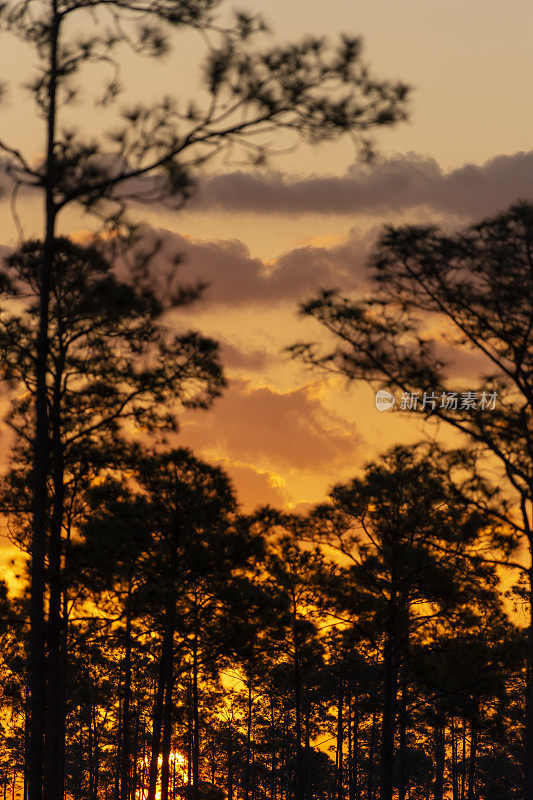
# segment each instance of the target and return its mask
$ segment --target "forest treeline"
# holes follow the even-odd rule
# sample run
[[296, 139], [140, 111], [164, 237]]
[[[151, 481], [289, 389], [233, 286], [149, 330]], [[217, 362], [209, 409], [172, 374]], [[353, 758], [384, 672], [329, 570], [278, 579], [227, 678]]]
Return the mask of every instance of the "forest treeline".
[[[266, 507], [248, 515], [240, 514], [234, 490], [224, 470], [202, 462], [186, 449], [151, 451], [126, 446], [122, 462], [75, 498], [70, 487], [69, 506], [77, 508], [69, 523], [63, 555], [60, 671], [48, 676], [61, 685], [65, 744], [63, 763], [66, 794], [78, 800], [166, 800], [170, 797], [284, 800], [370, 800], [385, 796], [388, 783], [402, 800], [466, 800], [517, 797], [520, 791], [526, 657], [525, 634], [508, 619], [495, 567], [478, 555], [494, 522], [464, 499], [449, 480], [449, 456], [426, 446], [393, 449], [348, 483], [335, 486], [326, 502], [297, 517]], [[2, 598], [2, 724], [0, 780], [6, 797], [23, 796], [27, 734], [25, 663], [26, 596], [9, 595], [4, 587]], [[13, 513], [10, 531], [25, 541], [18, 512]]]
[[[391, 800], [497, 800], [522, 796], [527, 689], [529, 681], [527, 628], [516, 625], [522, 605], [527, 606], [527, 571], [514, 554], [523, 537], [513, 499], [487, 479], [487, 455], [426, 444], [392, 448], [347, 482], [333, 487], [328, 498], [300, 515], [265, 506], [245, 515], [227, 473], [183, 448], [173, 449], [159, 433], [174, 425], [177, 405], [207, 408], [225, 386], [216, 343], [198, 333], [178, 333], [163, 323], [166, 292], [146, 270], [149, 257], [117, 266], [100, 240], [84, 245], [58, 237], [50, 276], [49, 335], [46, 382], [51, 428], [43, 658], [45, 687], [45, 779], [76, 800], [122, 800], [220, 797], [229, 800]], [[10, 397], [11, 461], [1, 485], [2, 509], [9, 536], [23, 551], [32, 550], [33, 516], [30, 491], [35, 423], [32, 363], [39, 320], [41, 242], [28, 241], [4, 261], [1, 366]], [[1, 780], [6, 797], [29, 797], [28, 766], [32, 759], [28, 686], [29, 587], [23, 574], [21, 589], [3, 592]], [[482, 268], [491, 270], [490, 247], [496, 250], [498, 272], [509, 293], [508, 275], [500, 271], [504, 245], [509, 264], [517, 263], [533, 229], [531, 207], [519, 206], [487, 225], [500, 231], [489, 243]], [[458, 418], [509, 441], [510, 470], [527, 464], [512, 429], [512, 396], [493, 379], [506, 406], [457, 409]], [[365, 326], [358, 313], [342, 305], [356, 332]], [[526, 305], [532, 296], [513, 290], [506, 300]], [[502, 238], [502, 224], [520, 228], [518, 239]], [[196, 293], [181, 290], [174, 303], [191, 303]], [[480, 280], [468, 270], [465, 280]]]
[[[0, 495], [4, 529], [25, 555], [18, 579], [0, 585], [0, 784], [5, 800], [157, 800], [225, 797], [229, 800], [533, 800], [533, 517], [533, 207], [524, 203], [456, 234], [415, 226], [386, 229], [376, 243], [368, 298], [327, 290], [305, 302], [301, 311], [326, 329], [330, 350], [303, 341], [290, 347], [296, 359], [393, 392], [452, 396], [458, 374], [445, 355], [465, 355], [475, 387], [499, 397], [496, 407], [423, 405], [413, 410], [458, 432], [466, 449], [449, 452], [422, 444], [385, 453], [303, 515], [266, 507], [244, 515], [225, 471], [171, 445], [182, 407], [206, 413], [226, 385], [217, 341], [185, 326], [180, 311], [195, 302], [207, 287], [180, 281], [181, 252], [158, 264], [159, 242], [144, 233], [140, 209], [145, 203], [176, 212], [188, 201], [206, 164], [217, 168], [232, 159], [255, 166], [302, 141], [310, 145], [349, 138], [364, 156], [372, 155], [372, 133], [407, 119], [408, 85], [375, 77], [363, 58], [360, 38], [343, 34], [335, 44], [315, 36], [273, 45], [261, 15], [219, 13], [220, 0], [7, 0], [0, 4], [0, 31], [25, 55], [20, 82], [33, 102], [36, 127], [21, 144], [0, 131], [2, 190], [9, 193], [18, 242], [3, 250], [0, 274], [0, 367], [8, 448]], [[136, 76], [121, 77], [135, 60], [184, 55], [176, 40], [184, 31], [200, 43], [196, 97], [167, 95], [139, 102]], [[166, 77], [173, 89], [196, 62], [166, 61]]]
[[[158, 432], [173, 427], [178, 404], [206, 409], [225, 386], [216, 342], [194, 332], [178, 333], [163, 323], [168, 290], [146, 271], [150, 257], [117, 265], [100, 239], [86, 245], [58, 237], [51, 268], [46, 381], [50, 438], [42, 664], [45, 684], [45, 779], [76, 800], [122, 800], [219, 797], [231, 800], [391, 800], [498, 800], [522, 796], [527, 687], [529, 682], [527, 630], [515, 624], [528, 600], [526, 570], [513, 554], [524, 537], [511, 498], [487, 480], [483, 452], [444, 449], [428, 444], [392, 448], [347, 482], [333, 487], [328, 498], [300, 515], [265, 506], [245, 515], [227, 473], [183, 448], [173, 449]], [[1, 485], [2, 511], [10, 538], [24, 551], [32, 551], [34, 518], [30, 491], [35, 433], [33, 362], [39, 322], [41, 242], [29, 241], [5, 258], [2, 272], [1, 367], [10, 398], [11, 461]], [[23, 573], [19, 588], [2, 588], [1, 781], [5, 797], [29, 797], [28, 767], [33, 758], [28, 683], [29, 582]], [[510, 399], [500, 381], [499, 392], [508, 404], [491, 409], [458, 408], [459, 419], [508, 438], [513, 467], [523, 469], [518, 437], [513, 435]], [[513, 246], [523, 249], [533, 228], [531, 208], [520, 205], [489, 225], [498, 227], [500, 238], [490, 241], [502, 263], [502, 222], [523, 228]], [[174, 303], [192, 303], [196, 292], [181, 289]], [[531, 296], [514, 292], [510, 296], [525, 305]]]

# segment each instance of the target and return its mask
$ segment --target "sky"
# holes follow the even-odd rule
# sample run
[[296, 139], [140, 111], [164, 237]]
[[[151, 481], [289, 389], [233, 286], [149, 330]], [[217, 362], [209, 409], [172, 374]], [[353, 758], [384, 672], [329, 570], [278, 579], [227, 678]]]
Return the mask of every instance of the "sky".
[[[280, 42], [309, 34], [335, 36], [339, 31], [363, 36], [365, 57], [379, 77], [404, 80], [413, 86], [408, 122], [375, 135], [378, 157], [372, 165], [362, 165], [350, 141], [300, 147], [273, 160], [268, 169], [253, 172], [232, 164], [201, 176], [198, 193], [182, 213], [159, 207], [142, 211], [150, 236], [160, 236], [165, 244], [159, 258], [177, 251], [184, 253], [183, 280], [200, 278], [210, 283], [204, 297], [194, 308], [169, 322], [174, 326], [196, 328], [219, 339], [229, 380], [229, 388], [210, 412], [184, 412], [175, 444], [191, 446], [197, 454], [228, 468], [245, 509], [265, 503], [299, 509], [324, 498], [330, 486], [357, 473], [365, 462], [393, 444], [440, 436], [441, 431], [407, 414], [377, 412], [371, 386], [347, 387], [341, 379], [315, 374], [289, 360], [283, 349], [297, 339], [321, 339], [321, 330], [298, 315], [298, 305], [320, 287], [338, 287], [355, 293], [364, 291], [368, 280], [365, 259], [383, 223], [431, 222], [455, 229], [533, 194], [533, 107], [529, 100], [529, 77], [533, 72], [533, 5], [525, 0], [394, 0], [242, 0], [242, 8], [263, 13]], [[165, 60], [155, 66], [124, 55], [123, 79], [126, 90], [143, 101], [165, 94], [192, 95], [199, 89], [196, 67], [199, 42], [195, 34], [185, 34]], [[3, 34], [0, 69], [10, 85], [0, 116], [1, 136], [37, 159], [42, 151], [42, 129], [20, 87], [32, 72], [31, 53]], [[76, 123], [95, 133], [105, 122], [84, 99], [83, 86], [80, 101], [70, 112]], [[0, 204], [0, 245], [14, 246], [16, 233], [6, 197]], [[42, 209], [32, 197], [23, 199], [25, 233], [39, 234]], [[72, 214], [62, 221], [65, 232], [78, 233], [90, 224]], [[456, 376], [465, 388], [475, 366], [466, 360], [456, 365]]]

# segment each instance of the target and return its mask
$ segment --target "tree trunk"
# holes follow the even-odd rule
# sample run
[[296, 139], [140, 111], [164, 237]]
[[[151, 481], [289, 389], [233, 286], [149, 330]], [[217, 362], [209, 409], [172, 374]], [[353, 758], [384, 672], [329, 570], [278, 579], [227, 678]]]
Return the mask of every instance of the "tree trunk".
[[93, 712], [92, 710], [93, 718], [94, 742], [94, 796], [91, 800], [97, 800], [99, 791], [100, 767], [101, 754], [100, 753], [100, 732], [97, 726], [96, 711], [93, 705]]
[[154, 700], [151, 751], [149, 773], [148, 800], [156, 800], [158, 772], [158, 762], [160, 754], [163, 713], [164, 696], [167, 674], [171, 659], [170, 655], [173, 645], [175, 622], [175, 599], [173, 595], [168, 601], [165, 612], [164, 629], [158, 676]]
[[371, 734], [369, 746], [369, 757], [367, 781], [367, 796], [368, 800], [373, 800], [374, 794], [374, 788], [373, 784], [374, 774], [374, 759], [376, 738], [377, 722], [377, 716], [375, 708], [372, 715], [372, 721]]
[[193, 723], [192, 700], [192, 670], [190, 665], [189, 669], [187, 685], [187, 797], [190, 798], [192, 794], [192, 762], [193, 740]]
[[[530, 603], [528, 637], [528, 660], [526, 671], [526, 715], [525, 738], [525, 762], [524, 766], [525, 782], [525, 787], [524, 800], [533, 800], [533, 567], [528, 571], [529, 583], [529, 593]], [[523, 511], [526, 525], [529, 527], [527, 513]], [[530, 531], [530, 550], [533, 550], [533, 544]]]
[[133, 800], [137, 797], [138, 783], [138, 772], [139, 750], [140, 719], [140, 712], [138, 709], [135, 715], [135, 720], [132, 752], [133, 770], [130, 796]]
[[131, 598], [132, 586], [131, 575], [128, 582], [128, 589], [126, 603], [126, 615], [125, 648], [123, 667], [123, 703], [122, 726], [122, 739], [120, 789], [120, 800], [128, 800], [129, 794], [130, 759], [130, 715], [131, 693], [131, 654], [132, 638], [131, 634], [132, 624]]
[[452, 717], [451, 724], [451, 772], [452, 794], [452, 800], [459, 800], [458, 768], [457, 759], [457, 741], [455, 717]]
[[123, 739], [123, 727], [122, 723], [123, 715], [123, 701], [120, 697], [119, 704], [119, 708], [117, 724], [117, 737], [115, 761], [114, 780], [114, 790], [113, 794], [114, 800], [120, 800], [120, 780], [121, 758]]
[[[83, 725], [81, 721], [78, 727], [78, 748], [76, 768], [76, 796], [77, 800], [81, 799], [82, 790], [83, 768], [83, 755], [84, 751], [83, 746]], [[89, 749], [90, 729], [88, 732], [88, 751]]]
[[444, 724], [440, 722], [436, 724], [434, 733], [435, 749], [435, 777], [434, 800], [444, 800], [444, 779], [445, 757], [445, 728]]
[[272, 692], [270, 699], [270, 800], [276, 800], [276, 731], [274, 711], [274, 698]]
[[287, 726], [286, 721], [284, 718], [282, 729], [282, 739], [281, 760], [280, 783], [280, 798], [283, 800], [288, 794], [288, 784], [287, 761]]
[[29, 699], [28, 686], [26, 685], [24, 692], [24, 772], [23, 795], [23, 800], [28, 800], [28, 770], [30, 757], [29, 744], [29, 715], [30, 711], [29, 706]]
[[399, 707], [399, 725], [400, 729], [399, 736], [398, 777], [398, 800], [405, 800], [407, 791], [407, 772], [406, 767], [407, 745], [407, 710], [408, 696], [406, 672], [405, 667], [402, 670], [400, 709]]
[[200, 796], [199, 775], [199, 705], [198, 682], [198, 638], [196, 630], [193, 645], [193, 660], [192, 683], [193, 724], [192, 751], [192, 756], [193, 800], [199, 800]]
[[234, 778], [233, 773], [233, 735], [231, 722], [228, 723], [228, 736], [227, 759], [227, 800], [233, 800], [233, 782]]
[[251, 741], [252, 723], [252, 672], [250, 667], [248, 678], [248, 690], [247, 713], [247, 724], [246, 747], [245, 764], [244, 787], [244, 800], [249, 800], [250, 782]]
[[475, 800], [475, 775], [477, 751], [477, 740], [478, 736], [477, 729], [477, 725], [474, 716], [471, 721], [471, 734], [470, 751], [469, 762], [468, 785], [468, 800]]
[[385, 646], [383, 670], [384, 670], [383, 705], [381, 745], [381, 763], [380, 767], [381, 777], [380, 800], [392, 800], [393, 796], [394, 774], [394, 745], [396, 725], [396, 713], [398, 686], [399, 658], [398, 644], [390, 630]]
[[358, 723], [357, 714], [354, 703], [354, 697], [350, 690], [348, 697], [348, 741], [347, 745], [348, 767], [348, 800], [358, 800], [358, 788], [357, 784], [358, 778]]
[[[88, 740], [87, 744], [88, 758], [89, 786], [89, 798], [92, 800], [95, 796], [94, 788], [95, 784], [94, 752], [93, 735], [92, 712], [92, 704], [89, 705], [88, 724]], [[81, 733], [82, 727], [80, 724], [80, 741], [81, 739]], [[81, 749], [80, 751], [80, 759], [81, 757]]]
[[161, 791], [161, 800], [168, 800], [169, 791], [170, 769], [170, 761], [172, 729], [173, 692], [174, 684], [174, 670], [173, 647], [170, 654], [170, 662], [167, 668], [164, 708], [163, 713], [162, 754]]
[[65, 758], [66, 686], [66, 649], [67, 643], [64, 628], [66, 621], [63, 617], [63, 543], [62, 539], [65, 489], [64, 484], [64, 457], [61, 436], [61, 396], [64, 366], [63, 331], [58, 320], [57, 336], [60, 353], [55, 370], [51, 417], [53, 508], [50, 528], [48, 570], [49, 594], [47, 636], [47, 650], [48, 656], [46, 698], [47, 702], [44, 779], [46, 800], [62, 800], [64, 792]]
[[301, 731], [301, 686], [300, 663], [298, 639], [296, 628], [297, 611], [295, 604], [293, 607], [293, 620], [294, 676], [295, 721], [295, 744], [296, 748], [295, 781], [295, 800], [303, 800], [303, 772], [301, 740], [302, 736]]
[[174, 799], [177, 795], [177, 777], [176, 758], [174, 758], [172, 764], [173, 762], [172, 773], [172, 796]]
[[54, 199], [56, 107], [56, 99], [58, 76], [58, 48], [61, 17], [57, 13], [57, 0], [52, 0], [49, 39], [47, 134], [45, 169], [45, 232], [40, 273], [39, 324], [35, 370], [36, 385], [35, 406], [35, 436], [33, 452], [32, 497], [32, 537], [30, 553], [30, 617], [28, 683], [30, 714], [29, 731], [28, 800], [42, 800], [43, 794], [50, 800], [62, 800], [51, 792], [52, 788], [44, 778], [46, 715], [45, 595], [46, 589], [45, 564], [47, 545], [49, 443], [47, 381], [49, 306], [51, 275], [55, 246], [55, 227], [57, 212]]
[[251, 776], [250, 780], [251, 786], [251, 796], [252, 800], [256, 800], [256, 781], [255, 758], [255, 744], [256, 743], [252, 742], [251, 759]]
[[359, 776], [359, 714], [356, 706], [355, 708], [353, 718], [353, 726], [352, 765], [352, 775], [353, 791], [354, 795], [353, 800], [360, 800], [361, 794], [361, 790]]
[[311, 762], [310, 730], [310, 713], [311, 715], [310, 700], [307, 696], [305, 722], [305, 749], [304, 780], [304, 794], [305, 800], [309, 800], [312, 796]]
[[467, 721], [465, 716], [463, 716], [462, 735], [462, 753], [461, 776], [461, 800], [465, 800], [466, 792], [466, 741]]
[[343, 713], [344, 691], [344, 683], [341, 677], [339, 681], [339, 689], [337, 703], [337, 732], [336, 755], [336, 794], [337, 800], [343, 800], [344, 791], [343, 778], [343, 747], [344, 743], [343, 730]]
[[347, 773], [348, 795], [348, 800], [354, 800], [353, 779], [353, 765], [352, 761], [353, 757], [353, 729], [352, 720], [353, 716], [352, 701], [352, 693], [350, 690], [348, 694], [347, 721]]

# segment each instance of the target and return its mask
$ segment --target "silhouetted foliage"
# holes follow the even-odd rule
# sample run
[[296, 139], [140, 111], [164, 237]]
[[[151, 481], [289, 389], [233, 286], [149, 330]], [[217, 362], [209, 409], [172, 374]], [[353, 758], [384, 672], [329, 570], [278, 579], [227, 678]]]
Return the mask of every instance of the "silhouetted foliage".
[[[506, 537], [492, 543], [500, 548], [500, 562], [518, 572], [516, 591], [530, 607], [529, 664], [533, 662], [532, 588], [530, 567], [510, 558], [519, 541], [524, 541], [530, 552], [533, 545], [532, 503], [533, 499], [533, 394], [533, 275], [531, 269], [531, 247], [533, 239], [533, 206], [521, 202], [500, 215], [455, 234], [446, 234], [433, 227], [387, 227], [378, 241], [371, 263], [375, 285], [370, 297], [361, 301], [328, 289], [302, 306], [302, 312], [318, 320], [335, 338], [335, 347], [327, 352], [315, 344], [299, 343], [290, 348], [293, 354], [308, 363], [340, 371], [351, 380], [368, 380], [403, 393], [404, 407], [429, 419], [442, 420], [469, 437], [474, 449], [472, 455], [458, 454], [454, 467], [462, 476], [456, 490], [477, 508], [488, 513], [506, 529]], [[453, 354], [472, 354], [483, 363], [476, 380], [463, 395], [453, 381], [453, 366], [444, 359], [445, 347]], [[527, 681], [527, 727], [525, 739], [526, 800], [533, 798], [533, 682]], [[498, 465], [501, 483], [496, 491], [485, 478]], [[485, 553], [487, 560], [498, 560], [495, 551]]]
[[[260, 48], [256, 38], [267, 29], [260, 17], [237, 11], [225, 27], [216, 17], [219, 0], [48, 0], [44, 2], [9, 0], [0, 4], [0, 29], [13, 35], [30, 48], [35, 60], [26, 88], [30, 91], [46, 137], [41, 164], [1, 136], [0, 151], [5, 160], [4, 171], [11, 184], [14, 210], [20, 189], [38, 192], [44, 203], [41, 250], [37, 261], [38, 321], [35, 358], [26, 364], [25, 379], [34, 383], [32, 458], [29, 663], [28, 682], [30, 712], [28, 763], [29, 800], [58, 800], [64, 794], [64, 767], [56, 752], [64, 750], [65, 705], [55, 695], [54, 683], [46, 687], [46, 674], [60, 659], [59, 623], [45, 642], [48, 592], [52, 617], [59, 618], [60, 605], [62, 501], [48, 495], [49, 476], [57, 466], [57, 429], [63, 422], [50, 418], [47, 382], [49, 359], [58, 331], [50, 327], [54, 266], [64, 245], [57, 237], [60, 214], [71, 207], [87, 212], [119, 247], [137, 228], [126, 214], [131, 203], [167, 202], [178, 208], [187, 200], [199, 169], [214, 157], [238, 151], [260, 165], [270, 149], [267, 138], [274, 131], [291, 133], [315, 143], [348, 134], [360, 139], [360, 146], [369, 148], [367, 133], [373, 127], [392, 124], [404, 118], [408, 87], [402, 83], [374, 80], [361, 59], [361, 44], [357, 38], [343, 36], [334, 48], [319, 38], [308, 38], [299, 43]], [[148, 58], [158, 58], [171, 51], [174, 36], [183, 29], [201, 32], [206, 48], [202, 69], [204, 92], [199, 102], [165, 96], [143, 106], [135, 99], [126, 108], [116, 109], [122, 92], [120, 62], [123, 49]], [[93, 101], [110, 115], [114, 109], [114, 124], [90, 139], [68, 115], [68, 105], [78, 96], [77, 80], [86, 77], [86, 68], [96, 65], [106, 82], [102, 91], [93, 93]], [[47, 555], [54, 564], [47, 570]], [[56, 531], [48, 537], [50, 523]]]

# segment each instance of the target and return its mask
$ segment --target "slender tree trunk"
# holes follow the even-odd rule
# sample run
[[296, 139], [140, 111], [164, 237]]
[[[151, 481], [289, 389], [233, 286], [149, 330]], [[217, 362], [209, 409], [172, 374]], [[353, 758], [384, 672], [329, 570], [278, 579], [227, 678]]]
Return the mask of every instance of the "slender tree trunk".
[[271, 694], [270, 703], [270, 800], [276, 800], [276, 779], [275, 775], [276, 771], [276, 732], [274, 710], [274, 699], [273, 694]]
[[252, 722], [252, 671], [250, 667], [248, 678], [248, 690], [247, 713], [247, 723], [246, 746], [245, 763], [244, 786], [244, 800], [249, 800], [250, 784], [250, 778], [251, 770], [250, 766], [251, 758], [251, 744]]
[[121, 761], [121, 757], [123, 742], [123, 701], [120, 697], [119, 703], [118, 730], [115, 761], [114, 782], [114, 790], [113, 794], [114, 800], [120, 800], [120, 781]]
[[[88, 737], [87, 747], [88, 761], [89, 783], [89, 798], [91, 800], [95, 797], [95, 793], [94, 789], [95, 783], [94, 754], [93, 734], [92, 713], [92, 704], [89, 705], [88, 724]], [[80, 753], [80, 759], [81, 757], [81, 751]]]
[[24, 773], [23, 796], [23, 800], [28, 800], [28, 771], [30, 758], [29, 745], [29, 722], [30, 718], [29, 695], [27, 681], [24, 691]]
[[164, 695], [168, 668], [171, 660], [170, 655], [173, 645], [175, 622], [175, 598], [173, 594], [166, 603], [163, 638], [158, 676], [154, 700], [151, 750], [149, 770], [149, 777], [148, 800], [156, 800], [158, 772], [158, 763], [161, 750], [161, 738], [163, 717]]
[[301, 684], [300, 661], [298, 635], [296, 628], [297, 615], [297, 611], [295, 603], [293, 603], [293, 626], [294, 670], [294, 688], [295, 710], [295, 742], [296, 748], [295, 781], [295, 800], [303, 800], [303, 772], [301, 740], [302, 739], [301, 724]]
[[344, 760], [343, 756], [344, 742], [343, 708], [344, 698], [344, 683], [341, 677], [339, 683], [339, 690], [337, 702], [337, 733], [336, 756], [336, 794], [337, 800], [344, 800], [343, 764]]
[[161, 800], [168, 800], [169, 792], [170, 768], [170, 761], [172, 729], [173, 692], [174, 684], [174, 669], [173, 648], [170, 654], [170, 662], [167, 669], [165, 696], [163, 715], [162, 752], [161, 793]]
[[348, 794], [348, 800], [355, 800], [355, 796], [353, 782], [353, 710], [352, 693], [350, 689], [348, 693], [347, 722], [347, 772]]
[[471, 736], [469, 762], [468, 783], [468, 800], [475, 800], [475, 778], [477, 750], [477, 745], [478, 735], [475, 717], [473, 717], [471, 721]]
[[[137, 729], [134, 734], [132, 750], [132, 770], [129, 796], [132, 800], [144, 797], [143, 768], [141, 761], [142, 757], [141, 753], [142, 749], [140, 737], [142, 736], [141, 728], [143, 728], [139, 720]], [[136, 728], [137, 726], [138, 716], [136, 716]]]
[[233, 734], [231, 720], [228, 724], [228, 735], [227, 739], [228, 743], [227, 752], [227, 800], [233, 800], [233, 783], [234, 779], [233, 770]]
[[312, 796], [311, 762], [310, 730], [310, 713], [311, 715], [310, 699], [308, 695], [306, 703], [305, 726], [305, 753], [304, 776], [304, 794], [305, 800], [309, 800]]
[[190, 798], [192, 793], [192, 763], [193, 741], [193, 722], [192, 699], [192, 669], [190, 666], [189, 671], [187, 687], [187, 797]]
[[256, 783], [255, 760], [255, 744], [256, 743], [252, 742], [251, 759], [251, 777], [250, 781], [251, 785], [251, 796], [252, 800], [256, 800]]
[[457, 741], [455, 717], [453, 715], [451, 722], [451, 772], [452, 794], [452, 800], [459, 800], [458, 770], [457, 757]]
[[281, 759], [280, 782], [280, 795], [282, 800], [287, 796], [288, 792], [287, 763], [287, 724], [284, 718], [283, 723], [281, 741]]
[[369, 746], [369, 759], [367, 781], [367, 794], [368, 800], [373, 800], [374, 796], [374, 787], [373, 783], [374, 775], [374, 760], [376, 739], [377, 723], [377, 714], [375, 709], [373, 710], [372, 719], [371, 734]]
[[94, 795], [92, 800], [97, 800], [99, 790], [100, 768], [101, 755], [100, 752], [100, 732], [97, 725], [96, 710], [93, 705], [92, 716], [93, 714], [94, 748]]
[[394, 776], [394, 745], [396, 725], [396, 713], [398, 684], [399, 658], [398, 645], [392, 632], [390, 630], [385, 646], [383, 670], [384, 670], [383, 708], [381, 746], [381, 773], [380, 800], [392, 800], [393, 796]]
[[[528, 573], [529, 581], [530, 613], [528, 632], [528, 660], [526, 672], [526, 706], [525, 749], [525, 787], [524, 800], [533, 800], [533, 567], [531, 567]], [[524, 521], [526, 525], [526, 530], [529, 530], [529, 521], [527, 512], [523, 509]], [[533, 551], [533, 532], [529, 531], [529, 539], [530, 551]]]
[[50, 527], [48, 571], [49, 593], [47, 636], [47, 650], [48, 654], [46, 695], [47, 709], [45, 751], [45, 800], [62, 800], [64, 792], [65, 758], [66, 678], [66, 637], [63, 630], [66, 621], [63, 617], [63, 544], [62, 537], [64, 510], [64, 458], [61, 437], [61, 397], [64, 362], [63, 333], [59, 319], [57, 330], [59, 354], [55, 370], [51, 418], [53, 501], [53, 508]]
[[[76, 793], [78, 800], [81, 798], [82, 790], [82, 785], [84, 765], [83, 731], [83, 724], [80, 722], [78, 729], [78, 755], [76, 767]], [[87, 737], [89, 740], [89, 731]]]
[[147, 732], [146, 725], [143, 725], [142, 755], [141, 768], [141, 788], [142, 796], [143, 800], [144, 800], [147, 787], [147, 775], [148, 771], [146, 767], [147, 759]]
[[133, 770], [132, 775], [131, 790], [128, 796], [134, 799], [137, 797], [138, 783], [138, 776], [139, 746], [140, 724], [140, 712], [137, 708], [134, 719], [135, 718], [132, 752]]
[[399, 725], [400, 729], [399, 742], [398, 773], [398, 800], [405, 800], [407, 791], [406, 757], [407, 751], [407, 680], [405, 668], [402, 671], [402, 680], [401, 695], [399, 713]]
[[466, 716], [463, 716], [462, 733], [462, 753], [461, 776], [461, 800], [465, 800], [466, 792], [466, 749], [467, 723]]
[[40, 273], [39, 324], [35, 370], [36, 385], [35, 408], [35, 438], [34, 442], [32, 488], [32, 536], [30, 556], [30, 614], [28, 681], [30, 714], [29, 733], [28, 800], [42, 800], [43, 791], [48, 800], [61, 800], [52, 796], [48, 785], [44, 783], [46, 711], [45, 594], [46, 590], [45, 563], [47, 544], [48, 493], [47, 484], [49, 461], [48, 411], [47, 380], [49, 302], [52, 265], [55, 247], [55, 226], [57, 211], [54, 200], [56, 108], [56, 99], [58, 76], [58, 47], [61, 18], [58, 13], [57, 0], [52, 0], [49, 39], [47, 133], [45, 169], [45, 232]]
[[360, 800], [361, 794], [361, 790], [359, 778], [359, 715], [357, 705], [354, 709], [353, 720], [353, 726], [352, 765], [352, 773], [353, 797], [349, 800]]
[[131, 607], [132, 579], [130, 575], [128, 582], [128, 586], [126, 602], [126, 614], [125, 647], [123, 666], [123, 699], [122, 732], [121, 766], [120, 775], [120, 800], [128, 800], [129, 794], [130, 759], [130, 721], [131, 687], [132, 672], [131, 663], [132, 633], [132, 612]]
[[177, 777], [176, 758], [173, 759], [172, 778], [172, 797], [175, 798], [177, 794]]
[[193, 712], [192, 768], [193, 786], [193, 800], [199, 800], [200, 796], [199, 773], [199, 754], [200, 750], [199, 735], [199, 704], [198, 681], [198, 633], [195, 631], [193, 646], [192, 696]]
[[435, 777], [434, 800], [444, 800], [444, 779], [445, 757], [445, 725], [440, 722], [436, 724], [434, 733], [435, 749]]

